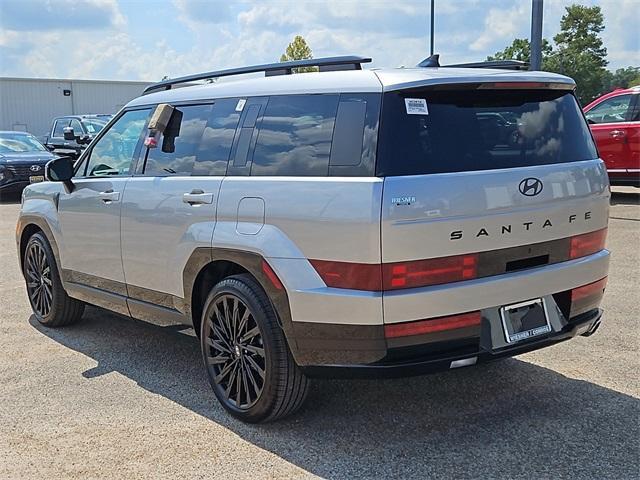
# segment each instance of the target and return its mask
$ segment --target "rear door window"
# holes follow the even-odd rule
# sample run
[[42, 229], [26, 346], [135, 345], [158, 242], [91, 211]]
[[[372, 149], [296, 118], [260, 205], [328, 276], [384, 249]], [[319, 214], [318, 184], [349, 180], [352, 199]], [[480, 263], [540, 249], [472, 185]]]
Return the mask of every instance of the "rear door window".
[[238, 103], [238, 99], [222, 99], [216, 101], [212, 106], [210, 115], [202, 136], [192, 174], [197, 175], [225, 175], [230, 154], [241, 112], [236, 108]]
[[487, 90], [465, 89], [461, 90], [417, 90], [386, 93], [384, 97], [378, 149], [377, 175], [383, 176], [427, 174], [523, 167], [586, 160], [597, 158], [597, 153], [587, 125], [575, 98], [571, 92], [555, 90]]
[[145, 148], [145, 155], [141, 166], [145, 176], [191, 175], [195, 164], [199, 146], [212, 109], [212, 104], [206, 105], [176, 106], [165, 130], [161, 137], [156, 148]]
[[270, 175], [299, 176], [328, 176], [332, 137], [339, 98], [338, 94], [320, 94], [318, 95], [287, 95], [270, 97], [261, 124], [253, 156], [251, 175], [256, 176]]

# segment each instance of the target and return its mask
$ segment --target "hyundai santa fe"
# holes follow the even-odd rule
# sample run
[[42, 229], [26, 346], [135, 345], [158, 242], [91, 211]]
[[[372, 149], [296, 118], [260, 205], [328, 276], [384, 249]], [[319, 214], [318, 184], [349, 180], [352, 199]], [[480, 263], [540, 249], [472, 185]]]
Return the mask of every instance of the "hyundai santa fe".
[[[291, 62], [210, 72], [159, 82], [123, 108], [100, 133], [76, 162], [64, 157], [47, 164], [47, 181], [25, 189], [17, 230], [17, 242], [28, 295], [36, 318], [48, 328], [77, 323], [87, 303], [150, 322], [192, 325], [199, 338], [204, 366], [214, 393], [226, 411], [246, 422], [272, 421], [291, 413], [302, 405], [312, 376], [397, 376], [464, 367], [549, 346], [579, 335], [589, 336], [600, 326], [602, 300], [608, 273], [609, 253], [605, 248], [610, 193], [606, 171], [574, 94], [574, 80], [557, 74], [500, 69], [437, 67], [368, 70], [361, 67], [371, 59], [351, 56]], [[200, 84], [196, 81], [262, 71], [266, 77]], [[293, 67], [319, 66], [318, 72], [291, 75]]]

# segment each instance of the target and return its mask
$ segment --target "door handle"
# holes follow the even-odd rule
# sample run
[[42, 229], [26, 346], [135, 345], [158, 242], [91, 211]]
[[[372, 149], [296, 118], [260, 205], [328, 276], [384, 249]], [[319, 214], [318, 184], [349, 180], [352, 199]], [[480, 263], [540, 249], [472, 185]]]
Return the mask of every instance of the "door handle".
[[108, 204], [119, 200], [120, 192], [115, 192], [112, 190], [106, 190], [108, 191], [101, 192], [97, 195], [102, 201], [104, 203]]
[[626, 135], [624, 130], [613, 130], [608, 134], [613, 138], [624, 138], [625, 136]]
[[213, 193], [206, 193], [199, 189], [195, 189], [188, 193], [183, 193], [183, 202], [191, 205], [208, 204], [213, 204]]

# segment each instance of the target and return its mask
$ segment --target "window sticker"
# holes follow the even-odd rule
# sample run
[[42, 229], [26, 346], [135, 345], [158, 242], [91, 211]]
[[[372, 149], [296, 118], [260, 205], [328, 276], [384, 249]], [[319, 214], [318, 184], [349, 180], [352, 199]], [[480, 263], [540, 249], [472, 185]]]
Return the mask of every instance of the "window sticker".
[[235, 109], [238, 112], [242, 111], [246, 103], [246, 99], [239, 99]]
[[407, 114], [414, 115], [428, 115], [428, 111], [426, 99], [405, 98], [405, 102], [406, 110]]

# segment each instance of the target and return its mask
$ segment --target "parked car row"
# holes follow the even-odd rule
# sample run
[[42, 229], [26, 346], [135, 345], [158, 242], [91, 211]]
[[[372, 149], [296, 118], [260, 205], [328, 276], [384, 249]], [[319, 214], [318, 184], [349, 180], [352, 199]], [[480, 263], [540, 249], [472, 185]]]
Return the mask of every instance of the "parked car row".
[[42, 142], [33, 135], [27, 132], [17, 131], [0, 131], [0, 194], [20, 192], [26, 185], [43, 181], [46, 162], [61, 156], [66, 156], [77, 159], [86, 147], [111, 119], [113, 115], [105, 114], [95, 114], [91, 115], [83, 115], [63, 116], [54, 118], [49, 133]]

